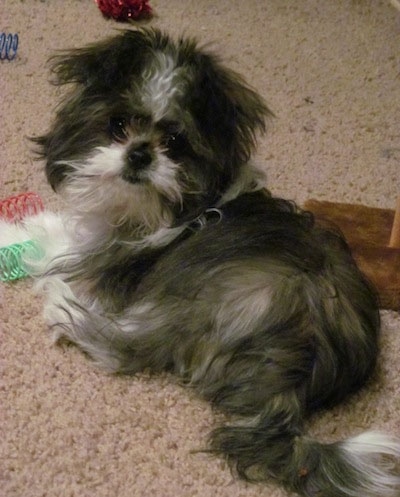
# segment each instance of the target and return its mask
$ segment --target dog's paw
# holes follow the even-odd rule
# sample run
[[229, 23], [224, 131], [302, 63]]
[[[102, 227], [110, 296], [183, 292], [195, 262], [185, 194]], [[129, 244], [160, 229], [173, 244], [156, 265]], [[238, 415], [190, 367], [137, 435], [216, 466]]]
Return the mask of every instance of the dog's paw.
[[64, 339], [68, 341], [75, 342], [74, 335], [74, 330], [76, 326], [82, 319], [82, 314], [83, 310], [69, 285], [60, 278], [55, 276], [41, 279], [36, 285], [36, 289], [44, 294], [45, 299], [43, 315], [45, 320], [51, 331], [52, 338], [54, 342], [58, 342]]

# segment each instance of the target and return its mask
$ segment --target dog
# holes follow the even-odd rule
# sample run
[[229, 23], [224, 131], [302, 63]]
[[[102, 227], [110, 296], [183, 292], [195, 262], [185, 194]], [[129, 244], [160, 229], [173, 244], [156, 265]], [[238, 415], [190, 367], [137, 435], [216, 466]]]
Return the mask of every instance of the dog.
[[236, 474], [249, 481], [275, 480], [287, 489], [304, 496], [345, 497], [382, 497], [398, 495], [400, 479], [395, 466], [400, 457], [400, 446], [396, 439], [371, 431], [331, 444], [322, 443], [304, 434], [304, 421], [314, 411], [334, 405], [366, 384], [377, 362], [380, 321], [376, 293], [357, 267], [340, 232], [319, 224], [292, 202], [274, 196], [265, 189], [265, 177], [252, 160], [258, 133], [264, 132], [272, 114], [262, 98], [237, 74], [194, 40], [182, 38], [175, 41], [158, 29], [124, 30], [111, 38], [52, 57], [54, 84], [69, 85], [69, 91], [57, 110], [54, 122], [47, 134], [34, 138], [51, 187], [62, 196], [67, 208], [62, 213], [41, 213], [28, 218], [17, 228], [20, 237], [35, 240], [42, 256], [25, 256], [25, 265], [45, 295], [45, 316], [55, 340], [73, 342], [108, 372], [133, 374], [144, 369], [173, 372], [232, 420], [211, 432], [208, 451], [226, 457]]

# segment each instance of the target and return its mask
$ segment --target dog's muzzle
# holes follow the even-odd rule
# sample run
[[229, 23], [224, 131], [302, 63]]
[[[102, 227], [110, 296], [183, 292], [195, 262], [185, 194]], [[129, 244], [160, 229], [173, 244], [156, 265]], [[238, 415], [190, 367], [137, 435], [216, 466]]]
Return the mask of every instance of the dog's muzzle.
[[145, 142], [130, 147], [126, 155], [125, 166], [122, 173], [122, 178], [127, 181], [132, 183], [136, 183], [145, 179], [145, 173], [147, 169], [153, 161], [153, 157], [151, 152], [149, 143]]

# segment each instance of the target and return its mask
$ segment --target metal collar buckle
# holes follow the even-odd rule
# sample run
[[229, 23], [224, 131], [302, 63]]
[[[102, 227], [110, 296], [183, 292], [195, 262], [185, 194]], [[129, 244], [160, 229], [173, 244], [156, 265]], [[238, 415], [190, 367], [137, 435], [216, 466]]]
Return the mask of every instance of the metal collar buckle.
[[216, 225], [220, 223], [223, 217], [223, 214], [221, 210], [216, 208], [211, 208], [204, 211], [203, 213], [190, 223], [188, 224], [188, 228], [194, 231], [202, 230], [206, 225]]

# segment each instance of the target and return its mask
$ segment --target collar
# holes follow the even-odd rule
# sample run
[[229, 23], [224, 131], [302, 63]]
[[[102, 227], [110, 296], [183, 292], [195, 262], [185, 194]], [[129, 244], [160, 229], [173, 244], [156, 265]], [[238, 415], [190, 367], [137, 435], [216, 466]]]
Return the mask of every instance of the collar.
[[223, 218], [223, 213], [221, 209], [215, 208], [210, 208], [205, 210], [205, 211], [192, 221], [188, 223], [187, 228], [193, 231], [200, 231], [208, 225], [216, 225], [220, 223]]

